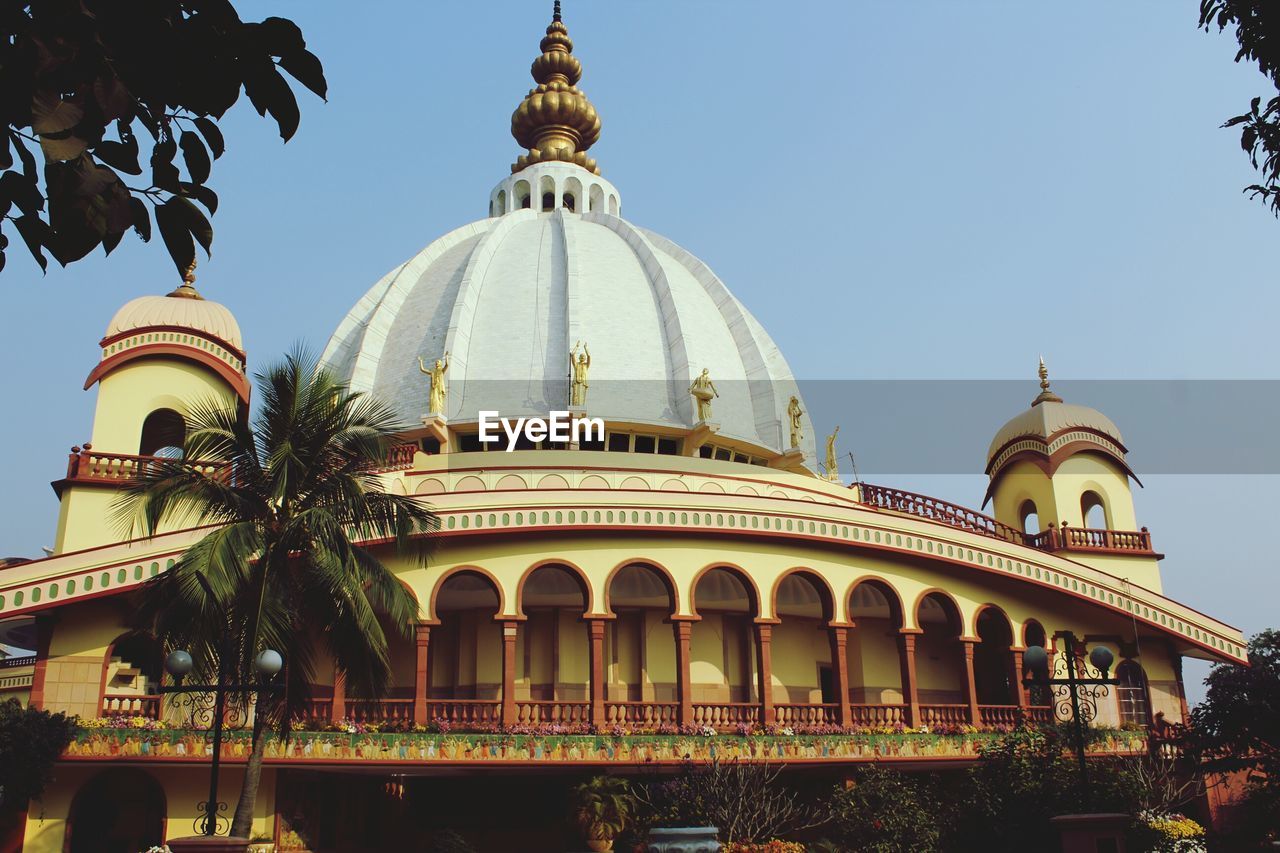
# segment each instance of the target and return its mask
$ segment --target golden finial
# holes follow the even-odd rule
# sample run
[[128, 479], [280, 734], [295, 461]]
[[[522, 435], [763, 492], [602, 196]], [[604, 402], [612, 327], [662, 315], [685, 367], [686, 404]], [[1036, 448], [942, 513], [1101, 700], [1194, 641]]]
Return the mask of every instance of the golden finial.
[[559, 0], [553, 6], [553, 19], [540, 43], [541, 54], [531, 64], [531, 74], [537, 84], [522, 101], [512, 116], [511, 131], [517, 142], [528, 151], [520, 156], [512, 166], [513, 174], [537, 162], [557, 161], [573, 163], [599, 175], [598, 163], [584, 153], [600, 138], [601, 120], [586, 95], [576, 87], [582, 73], [582, 65], [572, 54], [573, 44], [562, 21]]
[[1042, 355], [1039, 359], [1038, 375], [1040, 380], [1041, 392], [1033, 402], [1032, 407], [1043, 402], [1063, 402], [1061, 397], [1051, 391], [1048, 376], [1048, 370]]
[[194, 283], [196, 279], [195, 271], [198, 263], [194, 257], [182, 277], [183, 282], [179, 287], [167, 294], [168, 297], [199, 299], [204, 299], [194, 287]]

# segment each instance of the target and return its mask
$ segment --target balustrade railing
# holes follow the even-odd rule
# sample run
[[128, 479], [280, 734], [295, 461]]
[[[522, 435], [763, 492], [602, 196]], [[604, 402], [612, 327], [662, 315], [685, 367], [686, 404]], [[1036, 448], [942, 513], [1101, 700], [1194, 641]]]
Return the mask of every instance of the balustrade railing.
[[66, 480], [84, 482], [125, 483], [164, 463], [179, 462], [186, 467], [207, 475], [214, 475], [226, 470], [226, 463], [175, 459], [163, 457], [93, 452], [91, 445], [87, 444], [82, 447], [73, 447], [69, 457]]
[[443, 722], [455, 727], [475, 725], [488, 727], [497, 725], [501, 720], [501, 700], [427, 700], [427, 715], [429, 720]]
[[300, 721], [314, 723], [332, 720], [332, 699], [326, 698], [312, 698], [307, 701], [299, 716]]
[[1052, 525], [1038, 534], [1027, 534], [990, 516], [962, 506], [913, 492], [861, 482], [858, 486], [860, 502], [865, 505], [935, 521], [982, 535], [1051, 552], [1062, 551], [1153, 554], [1150, 532], [1146, 528], [1136, 531], [1082, 528]]
[[402, 444], [395, 447], [390, 451], [386, 464], [378, 468], [381, 473], [407, 470], [412, 467], [414, 456], [418, 449], [417, 444]]
[[1047, 725], [1055, 722], [1053, 710], [1051, 706], [1031, 706], [1023, 709], [1026, 719], [1030, 722], [1037, 725]]
[[839, 725], [839, 703], [809, 704], [788, 703], [774, 705], [775, 723], [780, 726], [811, 725]]
[[576, 701], [529, 700], [516, 702], [516, 721], [521, 724], [544, 724], [585, 725], [590, 723], [591, 706], [590, 702]]
[[928, 519], [995, 538], [1022, 544], [1025, 538], [1022, 532], [991, 517], [971, 509], [924, 495], [894, 488], [863, 483], [858, 485], [860, 502], [875, 507]]
[[639, 701], [605, 702], [605, 724], [612, 725], [647, 726], [674, 725], [678, 723], [679, 703], [654, 703]]
[[34, 665], [37, 659], [36, 655], [29, 655], [25, 656], [13, 656], [0, 659], [0, 669], [16, 668]]
[[942, 725], [966, 725], [970, 723], [969, 716], [969, 706], [965, 704], [932, 704], [920, 706], [922, 722], [927, 726]]
[[0, 675], [0, 691], [15, 690], [32, 687], [34, 677], [32, 673], [17, 673], [19, 674]]
[[1022, 709], [1015, 705], [979, 705], [980, 723], [985, 726], [1018, 726], [1024, 718]]
[[346, 719], [363, 724], [412, 723], [414, 699], [383, 699], [375, 700], [346, 698]]
[[140, 716], [149, 719], [159, 719], [161, 706], [161, 696], [157, 695], [129, 694], [108, 694], [103, 698], [101, 710], [102, 716], [112, 716], [119, 715]]
[[851, 722], [855, 725], [871, 727], [893, 726], [906, 723], [907, 713], [907, 706], [903, 704], [851, 704]]
[[694, 703], [692, 707], [692, 722], [698, 726], [710, 726], [722, 730], [729, 730], [741, 725], [756, 725], [759, 721], [761, 706], [757, 703]]

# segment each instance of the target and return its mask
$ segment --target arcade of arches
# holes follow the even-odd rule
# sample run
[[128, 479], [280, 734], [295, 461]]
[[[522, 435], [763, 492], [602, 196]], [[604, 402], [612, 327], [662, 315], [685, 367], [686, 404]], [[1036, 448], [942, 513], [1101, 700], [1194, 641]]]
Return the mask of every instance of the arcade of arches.
[[[431, 619], [418, 626], [413, 639], [393, 640], [396, 687], [378, 701], [346, 694], [340, 674], [319, 689], [310, 713], [316, 718], [417, 722], [444, 721], [457, 728], [548, 724], [647, 727], [694, 725], [729, 730], [742, 726], [993, 726], [1049, 717], [1047, 697], [1022, 688], [1023, 643], [1056, 644], [1037, 621], [1015, 625], [997, 605], [982, 605], [967, 625], [953, 597], [941, 589], [928, 590], [907, 605], [889, 582], [871, 577], [857, 582], [840, 609], [825, 578], [800, 568], [782, 576], [771, 591], [771, 617], [762, 617], [757, 585], [745, 571], [726, 564], [705, 568], [691, 584], [690, 615], [681, 615], [673, 580], [659, 565], [635, 562], [614, 569], [602, 590], [594, 591], [583, 573], [569, 563], [543, 562], [529, 568], [516, 586], [514, 607], [507, 607], [501, 587], [484, 570], [464, 566], [445, 573], [432, 590]], [[1111, 716], [1134, 722], [1150, 706], [1139, 662], [1127, 661], [1126, 706]]]

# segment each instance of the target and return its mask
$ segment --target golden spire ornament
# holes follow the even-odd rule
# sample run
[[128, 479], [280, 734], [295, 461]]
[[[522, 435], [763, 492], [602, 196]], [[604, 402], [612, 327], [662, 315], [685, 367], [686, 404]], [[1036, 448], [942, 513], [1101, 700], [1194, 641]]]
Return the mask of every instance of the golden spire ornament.
[[197, 262], [194, 256], [186, 271], [183, 275], [183, 283], [177, 288], [166, 295], [170, 297], [195, 299], [199, 300], [203, 299], [202, 295], [194, 288], [194, 283], [196, 279], [195, 271], [197, 266]]
[[556, 161], [576, 164], [595, 174], [600, 172], [596, 161], [584, 153], [600, 138], [601, 121], [588, 97], [575, 86], [582, 76], [582, 65], [572, 54], [573, 44], [561, 19], [560, 1], [555, 1], [552, 21], [539, 45], [542, 52], [531, 65], [531, 74], [537, 84], [527, 95], [512, 115], [511, 132], [518, 144], [527, 149], [511, 167], [514, 174], [535, 163]]
[[1038, 374], [1040, 379], [1040, 384], [1041, 392], [1033, 402], [1032, 406], [1045, 402], [1063, 402], [1062, 398], [1050, 390], [1050, 383], [1048, 377], [1048, 371], [1042, 355], [1039, 360]]

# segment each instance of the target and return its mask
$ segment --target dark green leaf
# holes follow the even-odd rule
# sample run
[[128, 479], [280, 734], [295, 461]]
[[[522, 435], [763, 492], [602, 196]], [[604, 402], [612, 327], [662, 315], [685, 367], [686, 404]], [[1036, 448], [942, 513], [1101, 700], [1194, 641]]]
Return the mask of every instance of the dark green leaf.
[[0, 177], [0, 192], [25, 214], [33, 215], [44, 208], [44, 198], [34, 180], [30, 180], [24, 175], [11, 171], [6, 171]]
[[190, 229], [187, 224], [187, 217], [182, 206], [191, 204], [178, 197], [174, 197], [155, 208], [155, 219], [162, 238], [180, 275], [187, 272], [195, 258], [195, 250]]
[[123, 143], [104, 140], [94, 148], [93, 154], [103, 162], [127, 174], [136, 175], [142, 174], [142, 170], [138, 162], [138, 151], [136, 141], [132, 147]]
[[213, 190], [206, 186], [197, 185], [188, 183], [184, 183], [181, 185], [184, 195], [195, 200], [205, 206], [208, 210], [210, 214], [216, 214], [218, 203], [218, 196]]
[[327, 97], [327, 83], [320, 60], [314, 54], [304, 49], [280, 55], [279, 65], [293, 77], [322, 99]]
[[129, 206], [132, 217], [132, 223], [135, 231], [144, 242], [149, 242], [152, 233], [150, 216], [146, 204], [139, 198], [130, 196]]
[[23, 173], [33, 181], [36, 180], [38, 174], [34, 157], [27, 148], [24, 141], [12, 131], [10, 131], [10, 138], [13, 145], [16, 150], [23, 165]]
[[181, 178], [177, 167], [173, 165], [172, 161], [176, 153], [176, 146], [172, 139], [167, 139], [154, 145], [151, 162], [153, 176], [152, 180], [153, 186], [174, 193], [178, 192]]
[[269, 112], [277, 122], [281, 138], [285, 141], [289, 140], [297, 130], [300, 117], [295, 97], [284, 78], [270, 62], [261, 65], [253, 66], [251, 71], [246, 71], [245, 90], [261, 116]]
[[176, 197], [165, 204], [176, 203], [177, 209], [181, 211], [185, 225], [198, 243], [209, 253], [213, 238], [213, 229], [203, 212], [188, 199], [180, 197]]
[[24, 215], [13, 221], [30, 253], [40, 266], [42, 270], [47, 272], [47, 260], [43, 253], [43, 247], [48, 231], [48, 226], [44, 221], [33, 215]]
[[210, 157], [198, 134], [190, 131], [185, 131], [181, 134], [179, 142], [183, 153], [185, 165], [193, 183], [202, 184], [208, 179], [211, 167]]
[[213, 159], [217, 159], [225, 152], [225, 146], [222, 134], [216, 123], [208, 117], [199, 117], [194, 120], [195, 126], [203, 137], [213, 155]]

